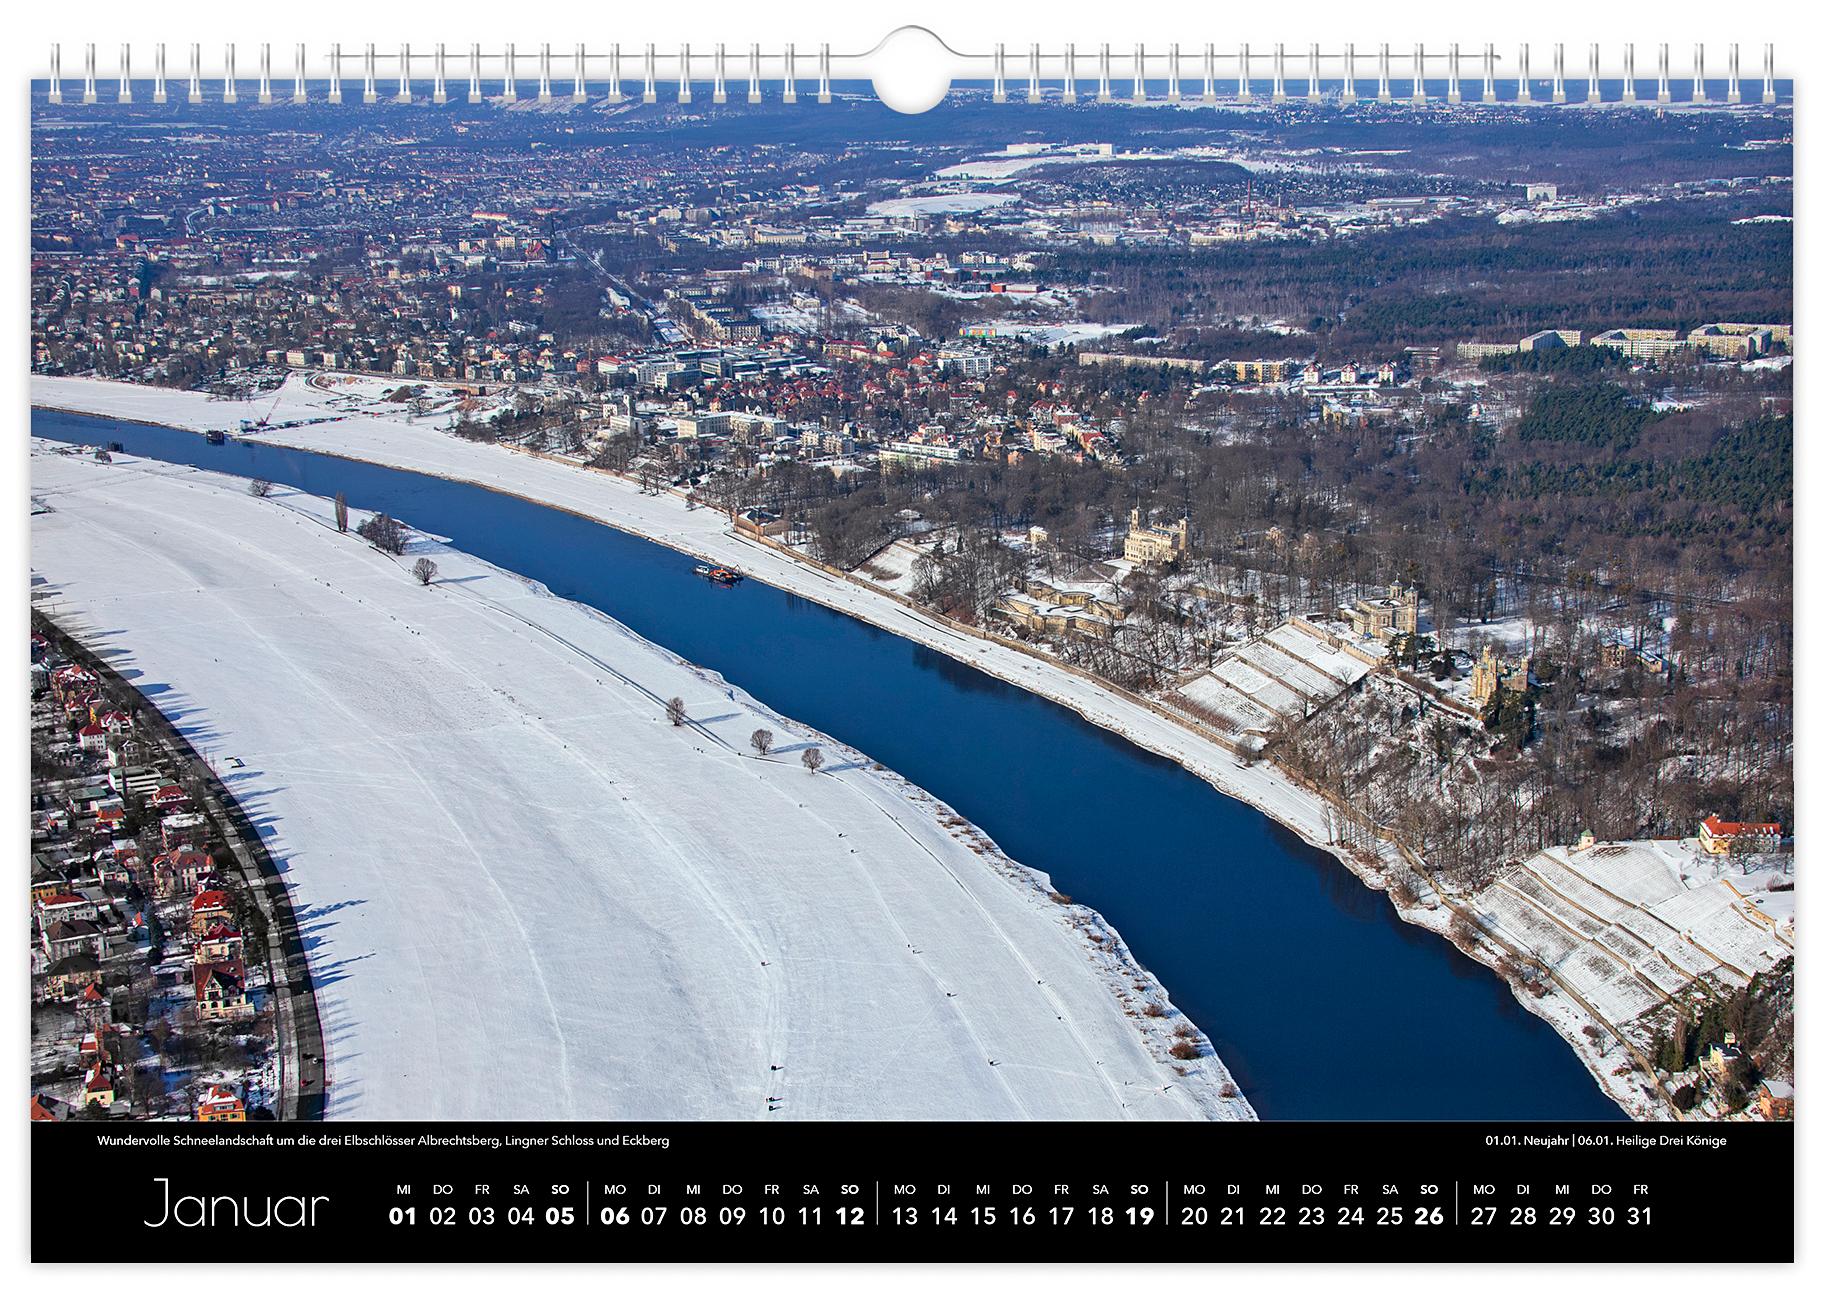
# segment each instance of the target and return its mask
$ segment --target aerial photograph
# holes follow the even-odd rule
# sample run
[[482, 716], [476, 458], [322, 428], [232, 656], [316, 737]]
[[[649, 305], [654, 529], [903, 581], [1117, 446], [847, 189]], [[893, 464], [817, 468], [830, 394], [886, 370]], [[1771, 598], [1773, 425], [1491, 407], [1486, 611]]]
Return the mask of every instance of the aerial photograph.
[[679, 92], [632, 53], [574, 83], [555, 52], [472, 76], [466, 45], [413, 52], [415, 80], [349, 45], [338, 80], [290, 78], [290, 47], [225, 90], [178, 44], [88, 104], [72, 46], [29, 110], [30, 1120], [47, 1123], [436, 1121], [1027, 1122], [1790, 1122], [1795, 1104], [1793, 99], [1763, 83], [1760, 45], [1658, 96], [1649, 45], [1627, 79], [1584, 80], [1583, 49], [1486, 84], [1480, 44], [1418, 84], [1363, 47], [1350, 80], [1308, 77], [1301, 45], [1211, 87], [1198, 45], [1132, 84], [1080, 49], [1077, 86], [961, 83], [929, 113], [896, 113], [859, 82], [749, 82], [743, 46]]

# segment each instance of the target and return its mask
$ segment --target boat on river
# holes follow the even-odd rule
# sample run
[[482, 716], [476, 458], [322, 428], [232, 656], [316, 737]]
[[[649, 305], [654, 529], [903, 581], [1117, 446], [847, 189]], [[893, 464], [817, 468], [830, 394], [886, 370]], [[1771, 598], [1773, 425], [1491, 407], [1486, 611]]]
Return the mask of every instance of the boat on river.
[[733, 586], [743, 578], [740, 574], [724, 567], [699, 564], [694, 567], [694, 574], [724, 586]]

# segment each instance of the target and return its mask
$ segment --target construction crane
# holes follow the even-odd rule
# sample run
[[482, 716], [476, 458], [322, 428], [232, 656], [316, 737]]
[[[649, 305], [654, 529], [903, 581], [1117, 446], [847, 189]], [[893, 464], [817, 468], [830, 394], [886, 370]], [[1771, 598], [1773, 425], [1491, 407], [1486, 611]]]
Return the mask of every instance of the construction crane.
[[283, 387], [281, 386], [272, 403], [263, 416], [256, 420], [244, 419], [240, 421], [240, 431], [245, 432], [263, 430], [268, 426], [282, 397]]

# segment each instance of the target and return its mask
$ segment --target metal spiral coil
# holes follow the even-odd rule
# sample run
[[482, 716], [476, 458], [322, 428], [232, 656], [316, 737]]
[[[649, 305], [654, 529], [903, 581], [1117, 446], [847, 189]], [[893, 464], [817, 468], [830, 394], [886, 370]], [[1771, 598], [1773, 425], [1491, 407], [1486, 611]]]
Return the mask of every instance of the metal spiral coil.
[[[745, 102], [762, 103], [764, 86], [776, 84], [781, 102], [796, 103], [801, 83], [814, 80], [817, 102], [831, 103], [837, 84], [868, 82], [895, 107], [883, 84], [905, 74], [904, 54], [933, 59], [921, 72], [933, 84], [982, 83], [997, 103], [1009, 102], [1008, 83], [1025, 83], [1024, 103], [1074, 102], [1093, 85], [1095, 100], [1145, 102], [1156, 89], [1167, 102], [1253, 103], [1264, 81], [1271, 103], [1289, 103], [1293, 84], [1305, 102], [1359, 102], [1359, 57], [1355, 44], [1326, 47], [1313, 42], [1296, 58], [1280, 43], [1265, 53], [1244, 42], [1227, 50], [1206, 42], [1189, 61], [1177, 42], [1162, 50], [1137, 44], [1124, 53], [1102, 44], [1088, 70], [1072, 44], [1049, 50], [1036, 43], [1012, 54], [1004, 44], [983, 55], [959, 54], [923, 28], [900, 28], [866, 54], [838, 55], [826, 44], [818, 46], [810, 76], [790, 43], [773, 53], [751, 44], [741, 67], [731, 70], [725, 46], [663, 50], [650, 43], [634, 54], [642, 99], [693, 103], [695, 86], [708, 85], [712, 103], [728, 103], [730, 83], [746, 83]], [[1535, 79], [1527, 43], [1501, 55], [1492, 43], [1468, 58], [1455, 41], [1442, 50], [1421, 45], [1400, 52], [1383, 43], [1375, 56], [1376, 102], [1433, 103], [1635, 105], [1742, 103], [1741, 46], [1729, 44], [1722, 96], [1705, 80], [1706, 46], [1697, 44], [1685, 68], [1675, 72], [1669, 44], [1655, 47], [1652, 92], [1637, 77], [1636, 44], [1622, 45], [1617, 63], [1606, 63], [1598, 45], [1589, 45], [1583, 96], [1574, 100], [1568, 88], [1565, 44], [1552, 45], [1550, 77]], [[342, 103], [344, 80], [359, 74], [363, 103], [378, 103], [383, 80], [393, 88], [390, 102], [447, 104], [449, 75], [467, 80], [468, 102], [519, 100], [522, 80], [535, 83], [537, 102], [552, 102], [555, 84], [568, 83], [570, 100], [623, 102], [623, 49], [618, 43], [592, 49], [579, 42], [566, 53], [543, 43], [535, 54], [471, 44], [466, 56], [451, 58], [442, 43], [383, 51], [368, 43], [357, 57], [332, 43], [313, 56], [302, 44], [295, 46], [289, 96], [274, 95], [271, 44], [258, 46], [257, 103], [310, 102], [312, 84], [325, 85], [329, 103]], [[205, 68], [201, 44], [188, 45], [187, 100], [238, 103], [237, 48], [230, 42], [215, 65]], [[114, 102], [135, 103], [134, 48], [123, 43], [116, 67]], [[101, 103], [96, 45], [83, 45], [81, 103]], [[168, 102], [167, 47], [162, 42], [151, 50], [151, 103]], [[1758, 97], [1764, 105], [1779, 102], [1773, 46], [1764, 44]], [[66, 102], [61, 44], [52, 46], [46, 70], [49, 103]], [[1195, 66], [1196, 95], [1185, 95], [1187, 61]], [[1604, 81], [1620, 82], [1620, 97], [1604, 98]]]

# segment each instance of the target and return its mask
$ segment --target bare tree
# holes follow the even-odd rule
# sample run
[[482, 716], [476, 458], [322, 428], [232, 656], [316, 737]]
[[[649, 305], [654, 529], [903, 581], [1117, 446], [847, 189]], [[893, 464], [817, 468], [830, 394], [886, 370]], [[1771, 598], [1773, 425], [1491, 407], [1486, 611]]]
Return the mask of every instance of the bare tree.
[[254, 479], [249, 482], [248, 493], [253, 496], [263, 498], [270, 496], [274, 488], [273, 483], [264, 479]]
[[672, 697], [666, 704], [666, 714], [671, 723], [675, 726], [680, 726], [685, 722], [686, 714], [685, 704], [681, 697]]
[[1481, 935], [1481, 927], [1477, 920], [1463, 909], [1454, 909], [1448, 923], [1448, 929], [1451, 940], [1467, 951], [1477, 948]]
[[340, 491], [334, 496], [335, 518], [338, 531], [346, 533], [348, 529], [348, 508], [345, 495]]
[[814, 746], [806, 748], [801, 758], [804, 766], [809, 772], [816, 773], [821, 768], [824, 762], [824, 758], [819, 748]]
[[406, 527], [385, 513], [379, 513], [360, 524], [356, 529], [358, 534], [379, 549], [397, 556], [403, 554], [407, 541]]
[[773, 745], [774, 736], [770, 730], [763, 728], [758, 728], [750, 735], [750, 743], [757, 755], [764, 757], [768, 755]]
[[412, 569], [412, 573], [422, 586], [427, 586], [436, 577], [438, 570], [436, 563], [429, 558], [421, 557], [415, 563]]

